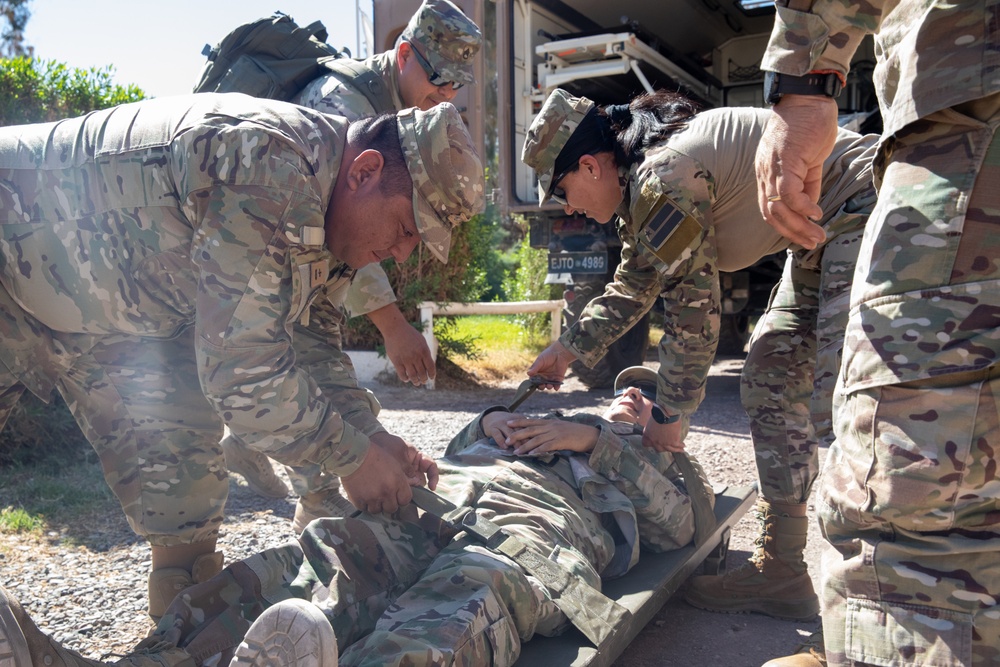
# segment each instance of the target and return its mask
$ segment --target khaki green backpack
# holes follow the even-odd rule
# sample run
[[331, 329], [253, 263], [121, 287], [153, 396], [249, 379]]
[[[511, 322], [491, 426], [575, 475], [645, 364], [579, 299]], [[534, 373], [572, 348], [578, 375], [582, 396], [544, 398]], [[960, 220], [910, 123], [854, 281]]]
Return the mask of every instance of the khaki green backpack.
[[258, 97], [287, 101], [293, 99], [306, 85], [319, 76], [331, 73], [363, 94], [378, 112], [394, 111], [391, 96], [382, 78], [373, 70], [326, 43], [328, 34], [324, 25], [318, 20], [302, 29], [290, 16], [276, 11], [272, 16], [241, 25], [226, 36], [213, 48], [206, 45], [203, 53], [208, 59], [193, 92], [239, 92]]

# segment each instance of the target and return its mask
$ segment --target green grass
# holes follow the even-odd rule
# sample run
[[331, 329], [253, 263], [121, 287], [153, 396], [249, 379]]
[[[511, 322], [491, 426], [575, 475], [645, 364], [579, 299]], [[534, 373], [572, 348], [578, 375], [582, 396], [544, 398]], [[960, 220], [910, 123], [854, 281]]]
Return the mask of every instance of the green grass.
[[518, 347], [540, 351], [550, 342], [542, 335], [532, 336], [518, 323], [514, 320], [514, 316], [482, 315], [456, 317], [455, 331], [461, 336], [472, 336], [478, 338], [477, 345], [483, 353], [490, 354]]
[[44, 516], [29, 513], [22, 508], [6, 507], [0, 509], [0, 532], [18, 533], [39, 532], [44, 524]]
[[547, 335], [532, 335], [512, 316], [484, 315], [455, 317], [452, 335], [460, 339], [473, 338], [476, 355], [467, 356], [453, 356], [452, 361], [464, 370], [474, 373], [483, 380], [503, 380], [521, 377], [536, 357], [550, 342]]

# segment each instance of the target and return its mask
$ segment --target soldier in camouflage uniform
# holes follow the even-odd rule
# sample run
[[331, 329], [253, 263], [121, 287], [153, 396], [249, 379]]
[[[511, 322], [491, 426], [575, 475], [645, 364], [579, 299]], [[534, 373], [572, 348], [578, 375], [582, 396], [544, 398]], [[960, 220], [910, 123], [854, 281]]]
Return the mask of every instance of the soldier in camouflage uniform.
[[[518, 564], [513, 550], [492, 550], [432, 515], [408, 505], [395, 516], [360, 514], [352, 518], [322, 518], [310, 524], [296, 542], [268, 550], [226, 568], [221, 574], [177, 597], [155, 631], [123, 665], [223, 665], [239, 646], [236, 664], [254, 664], [255, 654], [297, 655], [296, 664], [336, 666], [335, 644], [340, 644], [342, 665], [507, 666], [517, 661], [521, 644], [535, 635], [553, 636], [593, 610], [579, 609], [566, 611], [542, 580]], [[642, 426], [650, 417], [657, 378], [653, 369], [634, 367], [623, 371], [616, 382], [620, 395], [602, 417], [583, 414], [565, 418], [533, 419], [509, 414], [503, 407], [488, 408], [448, 447], [453, 453], [440, 460], [439, 495], [498, 525], [542, 558], [559, 564], [572, 587], [587, 586], [598, 598], [601, 578], [623, 575], [638, 561], [640, 545], [655, 552], [684, 547], [694, 536], [699, 512], [712, 512], [711, 486], [698, 462], [681, 455], [658, 453], [641, 446]], [[94, 665], [63, 649], [39, 632], [18, 605], [0, 589], [0, 648], [6, 643], [14, 667], [36, 664]], [[266, 610], [283, 614], [284, 601], [297, 598], [310, 601], [323, 627], [332, 628], [337, 639], [307, 662], [302, 628], [258, 635], [261, 624], [250, 625]], [[257, 642], [262, 638], [290, 650], [286, 653]]]
[[228, 489], [219, 441], [223, 425], [254, 447], [287, 464], [314, 465], [344, 478], [345, 489], [356, 504], [372, 511], [393, 511], [410, 500], [409, 477], [435, 477], [434, 464], [401, 439], [386, 432], [375, 417], [377, 400], [357, 385], [349, 359], [324, 336], [338, 306], [328, 297], [360, 267], [390, 257], [402, 262], [422, 239], [441, 260], [447, 257], [452, 227], [470, 218], [483, 206], [483, 172], [467, 131], [455, 107], [447, 104], [353, 123], [291, 105], [230, 94], [169, 98], [122, 106], [55, 123], [0, 129], [0, 404], [9, 409], [26, 387], [45, 401], [58, 388], [102, 461], [106, 480], [119, 499], [133, 529], [151, 542], [150, 614], [158, 617], [179, 589], [220, 571], [222, 555], [214, 549]]
[[[483, 41], [478, 27], [449, 0], [427, 0], [422, 4], [400, 36], [395, 50], [372, 56], [361, 63], [376, 80], [382, 95], [365, 94], [360, 88], [371, 85], [345, 68], [345, 60], [329, 63], [330, 73], [315, 79], [292, 102], [323, 112], [343, 117], [350, 121], [373, 114], [395, 112], [411, 106], [426, 110], [439, 103], [452, 101], [461, 85], [474, 84], [473, 61]], [[396, 297], [380, 264], [372, 264], [359, 270], [351, 282], [344, 302], [349, 316], [367, 315], [383, 335], [387, 354], [401, 380], [419, 384], [434, 376], [434, 362], [423, 335], [408, 323], [396, 304]], [[311, 520], [320, 516], [338, 516], [354, 510], [340, 493], [338, 480], [311, 468], [289, 469], [288, 475], [295, 491], [299, 496], [294, 519], [295, 528], [299, 531]], [[257, 492], [274, 497], [284, 497], [288, 489], [274, 473], [268, 459], [231, 437], [223, 442], [228, 466], [240, 473]]]
[[756, 209], [753, 155], [769, 114], [765, 110], [734, 108], [696, 112], [684, 97], [662, 93], [643, 96], [626, 105], [598, 108], [589, 100], [555, 90], [529, 128], [522, 159], [538, 173], [541, 202], [553, 197], [570, 212], [582, 212], [602, 223], [616, 215], [623, 259], [605, 293], [590, 302], [579, 321], [539, 356], [527, 373], [560, 380], [573, 357], [593, 365], [619, 336], [645, 315], [659, 295], [664, 305], [664, 334], [659, 344], [660, 381], [657, 399], [665, 414], [683, 417], [673, 423], [651, 423], [646, 429], [646, 444], [660, 450], [682, 451], [688, 419], [701, 402], [718, 341], [721, 306], [719, 271], [737, 271], [778, 250], [789, 249], [784, 272], [764, 316], [756, 324], [742, 378], [742, 401], [751, 421], [760, 490], [757, 512], [762, 523], [758, 549], [745, 565], [719, 576], [697, 577], [686, 596], [694, 606], [721, 611], [754, 611], [783, 618], [808, 619], [818, 614], [819, 605], [803, 556], [807, 533], [806, 501], [818, 470], [818, 444], [829, 435], [831, 396], [839, 362], [851, 276], [866, 217], [874, 200], [870, 169], [876, 137], [839, 131], [835, 150], [824, 166], [821, 223], [829, 232], [829, 242], [811, 252], [792, 245], [764, 222]]
[[[775, 27], [762, 68], [796, 77], [814, 71], [846, 76], [853, 53], [865, 34], [874, 33], [878, 58], [875, 79], [885, 129], [874, 164], [879, 196], [859, 257], [834, 414], [836, 440], [830, 451], [817, 503], [822, 529], [831, 546], [823, 561], [823, 624], [829, 665], [995, 665], [1000, 659], [1000, 533], [996, 519], [1000, 391], [1000, 312], [997, 166], [1000, 162], [1000, 79], [995, 75], [1000, 45], [995, 3], [973, 0], [940, 3], [927, 0], [810, 2], [779, 0]], [[760, 207], [783, 233], [810, 247], [824, 237], [806, 218], [815, 215], [814, 192], [805, 186], [819, 171], [836, 128], [837, 102], [822, 95], [787, 95], [777, 103], [757, 158]], [[821, 658], [799, 656], [775, 664], [817, 665]]]

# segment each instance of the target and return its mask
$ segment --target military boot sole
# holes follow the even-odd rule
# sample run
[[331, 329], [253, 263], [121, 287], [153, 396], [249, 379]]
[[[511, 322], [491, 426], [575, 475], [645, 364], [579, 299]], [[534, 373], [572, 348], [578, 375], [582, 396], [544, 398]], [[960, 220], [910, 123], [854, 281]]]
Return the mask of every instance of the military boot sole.
[[33, 667], [26, 639], [20, 626], [15, 617], [6, 592], [0, 586], [0, 667]]
[[267, 609], [252, 625], [236, 651], [229, 667], [338, 667], [338, 649], [336, 637], [332, 627], [322, 612], [314, 605], [301, 599], [289, 599], [281, 602]]
[[817, 597], [788, 600], [780, 600], [756, 598], [735, 598], [723, 600], [700, 597], [697, 590], [689, 589], [685, 596], [685, 601], [695, 607], [708, 611], [733, 614], [740, 613], [757, 613], [783, 620], [802, 621], [814, 620], [819, 614], [819, 602]]

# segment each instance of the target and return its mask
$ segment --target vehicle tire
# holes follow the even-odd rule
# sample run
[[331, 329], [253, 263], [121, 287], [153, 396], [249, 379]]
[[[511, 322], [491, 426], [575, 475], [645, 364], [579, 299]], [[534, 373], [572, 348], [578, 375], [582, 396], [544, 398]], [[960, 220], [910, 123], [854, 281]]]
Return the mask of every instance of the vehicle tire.
[[743, 356], [746, 346], [749, 339], [749, 316], [741, 313], [721, 316], [720, 334], [717, 352], [717, 356]]
[[613, 387], [614, 380], [621, 371], [630, 366], [641, 365], [645, 359], [648, 346], [650, 319], [648, 313], [611, 346], [605, 356], [592, 368], [588, 368], [580, 361], [571, 362], [571, 368], [575, 376], [579, 378], [584, 385], [593, 390], [600, 389], [609, 389]]

